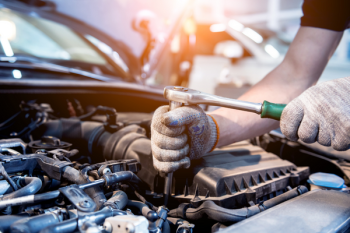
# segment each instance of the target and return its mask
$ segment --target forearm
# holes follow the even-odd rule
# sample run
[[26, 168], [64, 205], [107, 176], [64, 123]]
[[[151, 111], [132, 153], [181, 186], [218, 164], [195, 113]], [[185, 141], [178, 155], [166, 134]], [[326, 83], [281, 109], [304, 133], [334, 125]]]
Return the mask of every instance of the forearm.
[[[278, 127], [279, 123], [278, 121], [269, 119], [261, 119], [258, 114], [231, 109], [221, 108], [209, 114], [216, 119], [220, 129], [220, 135], [218, 145], [218, 147], [239, 141], [255, 137], [263, 134]], [[261, 103], [265, 100], [276, 103], [287, 103], [299, 95], [310, 86], [314, 83], [308, 79], [294, 79], [287, 74], [293, 74], [294, 72], [288, 71], [288, 66], [282, 64], [269, 74], [260, 82], [253, 87], [246, 93], [238, 99], [252, 102]]]
[[[323, 29], [302, 27], [291, 45], [289, 50], [283, 62], [275, 69], [271, 72], [261, 81], [238, 99], [254, 102], [261, 103], [265, 100], [276, 103], [288, 103], [312, 85], [316, 83], [328, 61], [338, 44], [342, 36], [342, 33]], [[271, 119], [261, 119], [259, 115], [253, 113], [230, 109], [221, 108], [211, 113], [217, 122], [220, 130], [218, 147], [239, 141], [255, 137], [263, 134], [279, 126], [279, 122]]]

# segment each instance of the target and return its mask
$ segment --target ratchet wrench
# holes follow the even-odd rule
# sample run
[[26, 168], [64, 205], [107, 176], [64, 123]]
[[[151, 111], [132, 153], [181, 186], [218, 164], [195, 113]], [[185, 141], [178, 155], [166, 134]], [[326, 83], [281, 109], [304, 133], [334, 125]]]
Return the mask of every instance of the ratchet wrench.
[[239, 100], [227, 98], [205, 93], [195, 90], [178, 86], [167, 86], [164, 90], [164, 97], [171, 102], [177, 102], [183, 104], [189, 105], [200, 104], [204, 104], [223, 107], [240, 110], [257, 113], [260, 114], [261, 118], [269, 118], [277, 120], [281, 120], [280, 119], [282, 112], [286, 105], [284, 104], [277, 104], [266, 101], [262, 103], [256, 103]]
[[[258, 114], [260, 114], [261, 118], [269, 118], [277, 120], [281, 120], [280, 119], [282, 112], [286, 105], [284, 104], [277, 104], [266, 101], [262, 103], [256, 103], [221, 97], [214, 95], [205, 93], [195, 90], [183, 87], [177, 86], [168, 86], [164, 88], [164, 97], [169, 100], [169, 109], [170, 111], [176, 108], [180, 107], [184, 104], [188, 105], [199, 104], [204, 104], [223, 107], [240, 110], [251, 112]], [[165, 179], [164, 194], [164, 205], [166, 206], [171, 195], [173, 173], [168, 173]]]

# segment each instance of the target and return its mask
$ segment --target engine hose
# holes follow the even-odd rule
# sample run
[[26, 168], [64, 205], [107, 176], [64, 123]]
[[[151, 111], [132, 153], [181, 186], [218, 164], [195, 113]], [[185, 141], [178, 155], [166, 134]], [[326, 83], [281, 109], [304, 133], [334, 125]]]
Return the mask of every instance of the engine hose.
[[12, 215], [0, 216], [0, 232], [5, 233], [6, 233], [10, 232], [10, 228], [11, 224], [17, 221], [30, 216], [28, 213], [23, 213], [19, 215]]
[[168, 221], [165, 221], [163, 225], [162, 232], [163, 233], [171, 233], [170, 225]]
[[6, 200], [19, 197], [30, 195], [34, 194], [40, 190], [42, 185], [42, 181], [39, 178], [35, 177], [21, 177], [19, 178], [19, 182], [21, 185], [25, 185], [25, 186], [9, 194], [7, 194], [0, 198], [0, 200]]
[[48, 226], [52, 225], [61, 221], [62, 221], [62, 217], [61, 217], [56, 213], [48, 213], [46, 214], [40, 215], [38, 216], [25, 218], [15, 222], [11, 225], [11, 233], [36, 233]]
[[103, 179], [105, 179], [105, 185], [108, 186], [124, 181], [126, 181], [138, 184], [142, 184], [142, 182], [137, 175], [130, 171], [121, 171], [119, 172], [113, 173], [106, 175], [103, 176]]
[[138, 201], [129, 200], [127, 203], [127, 205], [128, 207], [132, 207], [136, 208], [141, 212], [143, 216], [147, 217], [148, 213], [151, 211], [152, 211], [145, 203]]
[[212, 201], [206, 201], [201, 205], [197, 208], [186, 208], [184, 204], [181, 204], [178, 208], [173, 210], [168, 213], [168, 216], [175, 217], [180, 217], [192, 221], [201, 220], [199, 219], [208, 218], [214, 220], [221, 223], [235, 223], [243, 220], [279, 204], [307, 192], [309, 190], [304, 186], [299, 186], [287, 192], [276, 197], [259, 204], [250, 207], [246, 207], [239, 209], [228, 209], [221, 207], [217, 205]]
[[[88, 221], [91, 223], [95, 223], [97, 225], [101, 225], [104, 221], [106, 218], [111, 217], [118, 215], [127, 215], [127, 213], [123, 211], [117, 210], [114, 209], [109, 207], [106, 207], [101, 210], [95, 212], [89, 213], [84, 215], [79, 218], [79, 221], [81, 225], [85, 222]], [[41, 230], [40, 233], [50, 233], [54, 232], [61, 233], [66, 233], [75, 232], [78, 228], [78, 218], [74, 218], [69, 220], [63, 221], [47, 227]]]
[[128, 202], [128, 197], [126, 193], [120, 190], [114, 192], [113, 193], [112, 197], [107, 200], [104, 204], [106, 206], [112, 206], [113, 208], [121, 210], [124, 209]]
[[[64, 168], [64, 170], [62, 176], [69, 181], [75, 184], [84, 184], [88, 182], [81, 173], [77, 170], [71, 167], [68, 166]], [[106, 200], [106, 198], [102, 190], [99, 186], [95, 186], [95, 187], [88, 188], [84, 190], [94, 201], [96, 204], [96, 210], [99, 210], [103, 205], [103, 204]]]
[[16, 190], [17, 192], [18, 188], [14, 181], [10, 178], [2, 164], [1, 162], [0, 165], [0, 176], [1, 174], [10, 185], [15, 192]]
[[74, 232], [78, 230], [78, 219], [76, 218], [72, 218], [74, 219], [71, 219], [61, 222], [55, 224], [47, 227], [40, 231], [40, 233], [67, 233]]

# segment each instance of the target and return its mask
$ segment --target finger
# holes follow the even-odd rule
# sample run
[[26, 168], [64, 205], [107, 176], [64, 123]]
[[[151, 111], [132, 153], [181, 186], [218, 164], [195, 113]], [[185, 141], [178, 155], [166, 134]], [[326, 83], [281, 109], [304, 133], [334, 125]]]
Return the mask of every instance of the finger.
[[303, 118], [304, 114], [304, 112], [302, 104], [298, 99], [295, 99], [287, 105], [283, 111], [281, 116], [280, 127], [282, 132], [289, 140], [296, 141], [298, 140], [298, 129]]
[[185, 147], [177, 150], [170, 150], [162, 149], [155, 145], [156, 144], [152, 141], [151, 140], [151, 144], [152, 152], [153, 156], [158, 160], [163, 162], [167, 162], [178, 161], [184, 158], [189, 152], [189, 145], [187, 144], [186, 143]]
[[162, 123], [163, 115], [168, 112], [169, 106], [160, 106], [155, 112], [153, 116], [152, 121], [151, 127], [152, 131], [155, 130], [161, 134], [166, 135], [171, 137], [173, 136], [177, 136], [181, 134], [185, 131], [185, 126], [175, 127], [170, 127]]
[[329, 132], [324, 129], [330, 128], [326, 125], [326, 123], [321, 122], [319, 126], [319, 131], [317, 139], [318, 143], [324, 146], [328, 146], [327, 147], [331, 146], [331, 138]]
[[318, 133], [318, 123], [313, 120], [312, 120], [306, 115], [304, 115], [304, 117], [299, 127], [298, 132], [298, 136], [300, 140], [306, 143], [314, 143], [316, 140]]
[[178, 136], [174, 137], [170, 137], [159, 133], [155, 130], [152, 130], [152, 133], [151, 138], [152, 142], [161, 149], [172, 150], [177, 150], [185, 147], [185, 146], [187, 142], [187, 134], [184, 133]]
[[190, 159], [187, 157], [186, 157], [179, 161], [173, 162], [164, 162], [158, 161], [154, 156], [153, 159], [153, 164], [155, 169], [161, 172], [168, 173], [174, 172], [175, 171], [181, 168], [186, 168], [186, 169], [190, 167]]
[[338, 136], [336, 134], [334, 140], [331, 141], [332, 148], [338, 151], [344, 151], [349, 149], [350, 148], [349, 139], [346, 137], [341, 136], [343, 135]]
[[190, 124], [205, 118], [207, 117], [203, 110], [198, 106], [196, 105], [189, 105], [191, 106], [186, 106], [180, 107], [164, 114], [162, 115], [163, 117], [162, 121], [165, 125], [170, 126], [182, 126]]

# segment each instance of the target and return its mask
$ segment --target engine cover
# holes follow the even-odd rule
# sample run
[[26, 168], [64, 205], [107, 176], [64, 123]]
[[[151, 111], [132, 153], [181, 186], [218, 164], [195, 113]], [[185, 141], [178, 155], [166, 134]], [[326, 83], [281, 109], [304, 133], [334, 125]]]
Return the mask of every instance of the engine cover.
[[203, 201], [210, 200], [221, 206], [228, 208], [238, 208], [249, 205], [249, 202], [257, 203], [276, 196], [284, 192], [288, 186], [294, 187], [305, 181], [309, 175], [309, 167], [296, 167], [293, 163], [281, 159], [277, 156], [247, 142], [243, 141], [214, 151], [208, 154], [199, 160], [193, 161], [190, 169], [180, 170], [174, 173], [175, 184], [174, 197], [181, 203], [185, 202], [190, 203], [195, 206], [199, 206]]

